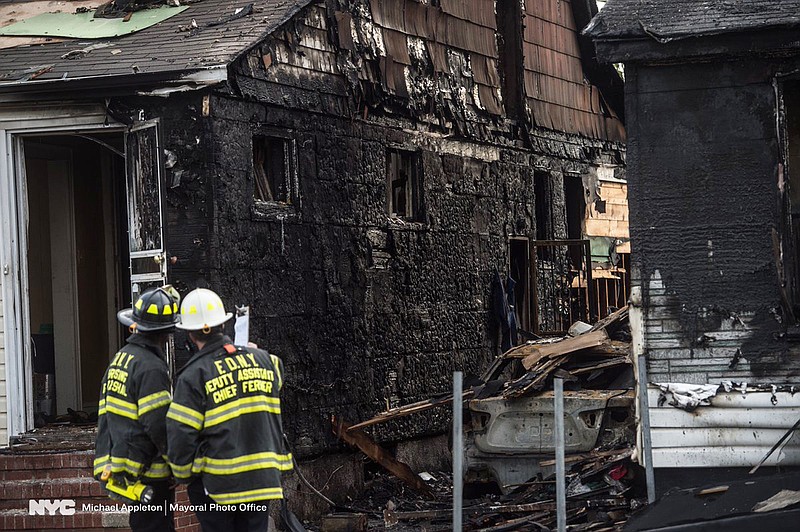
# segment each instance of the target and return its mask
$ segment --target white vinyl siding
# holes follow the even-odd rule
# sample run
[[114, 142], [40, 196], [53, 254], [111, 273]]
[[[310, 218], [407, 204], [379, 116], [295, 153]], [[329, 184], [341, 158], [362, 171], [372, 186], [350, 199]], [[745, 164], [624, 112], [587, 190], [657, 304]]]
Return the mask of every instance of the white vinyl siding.
[[[800, 394], [781, 392], [773, 393], [762, 391], [748, 391], [745, 395], [737, 391], [718, 393], [711, 401], [711, 406], [700, 406], [691, 413], [668, 405], [658, 406], [659, 388], [649, 387], [648, 394], [652, 444], [653, 464], [656, 468], [724, 467], [751, 467], [757, 464], [793, 425], [800, 417]], [[783, 466], [800, 464], [800, 438], [791, 437], [782, 451], [777, 451], [765, 462], [765, 466]]]

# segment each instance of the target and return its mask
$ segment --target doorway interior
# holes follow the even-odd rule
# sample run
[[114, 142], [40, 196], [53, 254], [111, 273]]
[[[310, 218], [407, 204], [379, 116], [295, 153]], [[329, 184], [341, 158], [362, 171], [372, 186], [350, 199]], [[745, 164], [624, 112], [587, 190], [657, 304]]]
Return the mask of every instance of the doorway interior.
[[38, 135], [23, 137], [27, 233], [21, 253], [27, 264], [27, 286], [28, 298], [26, 336], [31, 339], [33, 414], [48, 419], [71, 410], [96, 411], [100, 384], [109, 357], [120, 345], [124, 332], [116, 320], [116, 310], [130, 304], [130, 282], [127, 228], [124, 132]]

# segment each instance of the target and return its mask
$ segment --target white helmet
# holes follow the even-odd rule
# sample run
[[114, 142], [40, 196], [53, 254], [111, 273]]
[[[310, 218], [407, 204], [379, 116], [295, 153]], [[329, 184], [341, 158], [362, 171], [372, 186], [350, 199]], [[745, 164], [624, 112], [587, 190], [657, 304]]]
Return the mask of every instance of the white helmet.
[[219, 296], [214, 292], [210, 290], [202, 288], [197, 288], [186, 295], [181, 305], [180, 313], [181, 315], [181, 322], [176, 325], [179, 329], [194, 331], [202, 331], [207, 332], [213, 327], [223, 324], [232, 317], [232, 313], [226, 313], [222, 302]]

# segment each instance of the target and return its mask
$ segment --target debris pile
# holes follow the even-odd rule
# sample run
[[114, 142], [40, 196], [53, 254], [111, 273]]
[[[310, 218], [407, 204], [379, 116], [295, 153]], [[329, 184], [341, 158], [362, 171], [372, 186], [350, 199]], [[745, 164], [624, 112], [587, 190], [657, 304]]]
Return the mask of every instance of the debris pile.
[[[483, 496], [464, 500], [464, 529], [477, 531], [548, 530], [556, 524], [554, 413], [553, 378], [564, 378], [564, 409], [568, 524], [571, 530], [617, 530], [626, 521], [631, 510], [644, 504], [641, 471], [631, 460], [635, 439], [634, 380], [631, 358], [627, 306], [591, 326], [578, 322], [565, 337], [534, 340], [512, 348], [496, 359], [476, 382], [465, 381], [464, 440], [465, 481], [471, 489], [483, 491]], [[451, 403], [453, 396], [440, 396], [381, 413], [371, 419], [352, 426], [334, 419], [334, 432], [395, 475], [373, 481], [370, 492], [355, 505], [362, 508], [358, 529], [447, 530], [452, 516], [452, 480], [447, 473], [414, 475], [406, 465], [397, 462], [362, 430], [367, 427]], [[347, 515], [337, 514], [326, 519], [353, 522]]]

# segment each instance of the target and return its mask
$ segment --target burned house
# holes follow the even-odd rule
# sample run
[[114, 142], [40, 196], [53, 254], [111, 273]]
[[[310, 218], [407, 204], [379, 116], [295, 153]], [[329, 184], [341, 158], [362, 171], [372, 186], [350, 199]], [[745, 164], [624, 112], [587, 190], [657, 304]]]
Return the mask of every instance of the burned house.
[[658, 490], [693, 482], [691, 472], [703, 468], [749, 468], [759, 463], [780, 440], [787, 444], [768, 458], [766, 465], [792, 466], [800, 463], [798, 439], [781, 440], [800, 415], [800, 401], [795, 393], [798, 382], [798, 305], [800, 262], [797, 221], [800, 175], [797, 156], [800, 144], [800, 86], [797, 75], [800, 55], [797, 39], [799, 2], [787, 1], [715, 2], [681, 0], [659, 1], [610, 0], [586, 31], [595, 41], [599, 61], [624, 63], [630, 193], [634, 348], [646, 359], [647, 404], [651, 431], [644, 435], [645, 453], [651, 452]]
[[[613, 68], [593, 62], [590, 41], [578, 34], [594, 13], [593, 2], [461, 0], [421, 1], [204, 0], [174, 7], [146, 1], [134, 8], [113, 4], [99, 25], [91, 1], [62, 2], [56, 12], [45, 2], [0, 5], [0, 175], [3, 338], [0, 354], [0, 443], [34, 428], [36, 414], [55, 402], [55, 413], [96, 408], [97, 383], [122, 334], [114, 314], [147, 286], [169, 282], [183, 292], [201, 285], [214, 288], [228, 305], [250, 305], [250, 339], [283, 357], [287, 370], [284, 415], [295, 454], [302, 458], [337, 449], [330, 427], [331, 413], [353, 420], [448, 389], [453, 368], [479, 372], [501, 347], [491, 295], [494, 274], [517, 281], [509, 296], [519, 329], [541, 333], [562, 331], [574, 320], [603, 316], [626, 301], [627, 214], [620, 77]], [[430, 416], [386, 429], [383, 440], [414, 439], [441, 432], [443, 418]], [[173, 349], [177, 369], [189, 355], [179, 337]]]

